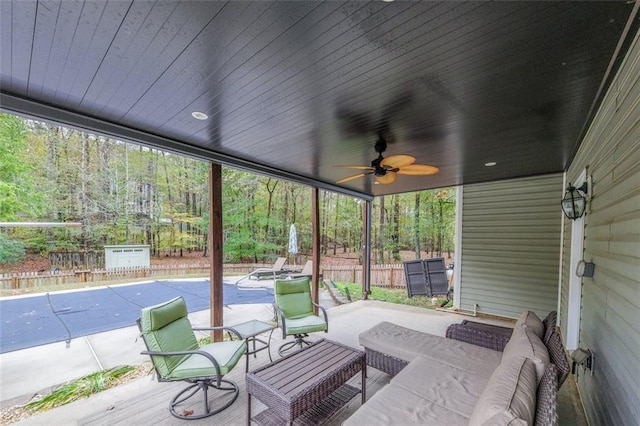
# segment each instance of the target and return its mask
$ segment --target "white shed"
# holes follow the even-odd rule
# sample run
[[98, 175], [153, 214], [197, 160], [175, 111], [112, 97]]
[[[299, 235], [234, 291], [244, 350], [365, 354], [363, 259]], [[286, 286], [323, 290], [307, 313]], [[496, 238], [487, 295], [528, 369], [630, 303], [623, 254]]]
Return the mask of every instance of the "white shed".
[[105, 255], [105, 268], [107, 269], [133, 267], [150, 267], [150, 245], [104, 245]]

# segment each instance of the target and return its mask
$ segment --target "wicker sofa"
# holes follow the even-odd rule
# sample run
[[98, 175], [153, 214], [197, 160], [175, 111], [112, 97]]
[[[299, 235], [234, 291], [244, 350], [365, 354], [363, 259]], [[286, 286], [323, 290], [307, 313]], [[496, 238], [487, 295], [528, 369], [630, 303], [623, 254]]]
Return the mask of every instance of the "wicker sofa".
[[[446, 337], [471, 343], [502, 352], [511, 337], [514, 328], [494, 325], [468, 320], [464, 320], [459, 324], [453, 324], [448, 327], [446, 331]], [[547, 344], [551, 335], [555, 330], [555, 326], [557, 319], [557, 311], [552, 311], [542, 320], [543, 326], [543, 343]]]
[[546, 346], [542, 341], [547, 330], [535, 313], [527, 311], [519, 318], [503, 351], [491, 349], [463, 341], [429, 334], [383, 321], [360, 335], [360, 343], [365, 349], [368, 365], [394, 376], [389, 383], [374, 395], [346, 421], [344, 425], [423, 424], [474, 425], [553, 425], [557, 424], [557, 391], [568, 370], [568, 364], [557, 329], [553, 325]]

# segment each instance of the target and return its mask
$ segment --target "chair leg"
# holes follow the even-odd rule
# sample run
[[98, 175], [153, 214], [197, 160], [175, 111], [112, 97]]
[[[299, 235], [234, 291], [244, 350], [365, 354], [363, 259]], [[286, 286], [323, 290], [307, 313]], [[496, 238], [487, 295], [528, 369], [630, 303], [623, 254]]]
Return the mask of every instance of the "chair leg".
[[[218, 413], [224, 410], [233, 404], [239, 395], [239, 388], [234, 382], [222, 379], [220, 383], [224, 383], [230, 386], [217, 386], [214, 380], [200, 380], [191, 384], [184, 389], [173, 398], [170, 403], [170, 412], [174, 417], [185, 420], [193, 420], [208, 417]], [[210, 387], [216, 390], [225, 391], [232, 391], [233, 393], [230, 401], [226, 402], [223, 406], [211, 411], [209, 406], [208, 391]], [[194, 414], [193, 411], [185, 409], [179, 410], [177, 406], [183, 403], [198, 393], [199, 391], [203, 391], [204, 405], [204, 412], [200, 414]]]
[[285, 352], [297, 346], [301, 348], [305, 345], [309, 345], [312, 343], [304, 339], [309, 336], [306, 333], [304, 334], [295, 334], [294, 336], [295, 340], [286, 343], [281, 346], [278, 350], [279, 356], [285, 356]]
[[204, 402], [204, 413], [209, 413], [210, 411], [208, 399], [208, 387], [209, 387], [208, 383], [202, 382], [199, 383], [201, 389], [202, 389], [204, 396], [203, 398]]

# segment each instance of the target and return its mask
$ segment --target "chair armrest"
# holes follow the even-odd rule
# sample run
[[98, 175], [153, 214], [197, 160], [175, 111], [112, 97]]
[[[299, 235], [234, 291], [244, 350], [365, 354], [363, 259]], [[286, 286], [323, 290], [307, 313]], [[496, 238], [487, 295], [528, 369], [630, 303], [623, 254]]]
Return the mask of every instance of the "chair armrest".
[[210, 354], [204, 351], [197, 350], [175, 351], [166, 352], [158, 351], [151, 351], [147, 350], [140, 353], [144, 355], [155, 356], [176, 356], [195, 355], [199, 355], [203, 356], [209, 360], [213, 365], [216, 371], [216, 375], [220, 378], [220, 368], [218, 363], [216, 359]]
[[325, 333], [328, 332], [328, 318], [327, 313], [325, 308], [316, 303], [312, 302], [312, 305], [318, 308], [322, 313], [324, 317], [325, 322], [327, 325], [327, 330], [325, 330]]
[[228, 334], [233, 333], [237, 336], [239, 340], [243, 340], [240, 334], [232, 327], [224, 326], [217, 326], [215, 327], [193, 327], [192, 329], [195, 331], [211, 331], [220, 330], [227, 331]]
[[502, 336], [479, 329], [461, 324], [451, 324], [446, 331], [446, 337], [457, 340], [502, 352], [509, 340], [509, 337]]
[[274, 303], [273, 306], [276, 313], [277, 321], [281, 328], [283, 336], [281, 337], [286, 340], [286, 320], [284, 314], [284, 313], [278, 305]]

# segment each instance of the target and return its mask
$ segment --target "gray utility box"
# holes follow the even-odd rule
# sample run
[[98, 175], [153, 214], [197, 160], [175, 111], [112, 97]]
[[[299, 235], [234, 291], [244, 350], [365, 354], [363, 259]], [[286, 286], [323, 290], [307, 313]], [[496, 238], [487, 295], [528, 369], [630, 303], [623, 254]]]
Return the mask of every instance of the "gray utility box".
[[105, 255], [105, 268], [108, 269], [137, 267], [150, 267], [150, 245], [104, 245]]

